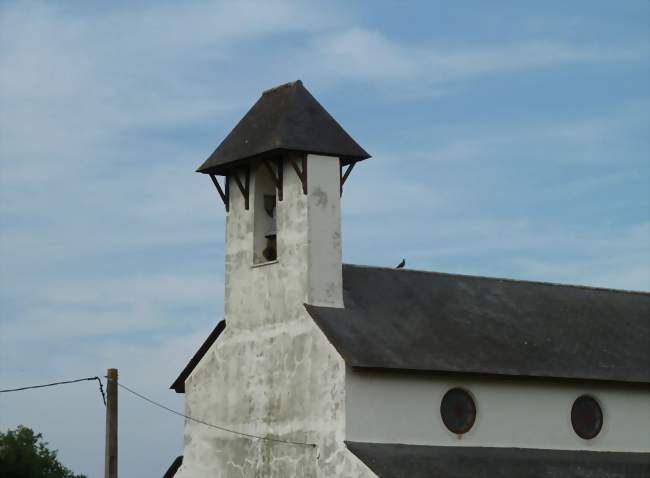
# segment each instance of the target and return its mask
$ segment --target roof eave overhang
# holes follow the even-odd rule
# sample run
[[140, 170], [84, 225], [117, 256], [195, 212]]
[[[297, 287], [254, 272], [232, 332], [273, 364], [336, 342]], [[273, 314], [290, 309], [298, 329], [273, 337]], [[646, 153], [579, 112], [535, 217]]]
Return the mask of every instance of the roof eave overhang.
[[[511, 370], [504, 368], [484, 369], [480, 370], [474, 369], [457, 369], [440, 367], [435, 364], [425, 363], [420, 364], [369, 362], [359, 360], [351, 350], [331, 338], [318, 319], [318, 310], [327, 308], [304, 303], [304, 306], [309, 315], [348, 366], [353, 369], [371, 371], [379, 371], [385, 373], [395, 372], [402, 373], [440, 375], [461, 375], [467, 377], [478, 377], [511, 378], [523, 380], [550, 381], [560, 381], [564, 383], [604, 383], [646, 387], [650, 386], [650, 375], [641, 375], [615, 376], [576, 374], [566, 373], [562, 375], [544, 373], [538, 370], [521, 371]], [[344, 313], [345, 309], [337, 309], [337, 313]], [[347, 320], [342, 315], [341, 320]]]
[[636, 386], [645, 388], [650, 387], [650, 378], [641, 377], [623, 378], [610, 378], [563, 375], [565, 376], [548, 375], [532, 372], [528, 374], [508, 372], [508, 371], [447, 370], [439, 368], [418, 368], [394, 367], [372, 364], [368, 364], [354, 363], [341, 354], [342, 358], [350, 368], [362, 372], [394, 373], [420, 375], [461, 376], [470, 378], [498, 378], [505, 379], [509, 378], [526, 381], [563, 382], [561, 383], [602, 384], [623, 385]]
[[370, 154], [358, 155], [343, 155], [331, 152], [302, 149], [281, 148], [277, 148], [239, 159], [229, 161], [223, 164], [207, 165], [211, 158], [207, 159], [196, 171], [198, 173], [223, 176], [228, 174], [232, 171], [252, 164], [267, 159], [290, 153], [323, 155], [324, 156], [340, 157], [342, 166], [371, 158]]
[[608, 478], [624, 476], [645, 476], [650, 454], [645, 452], [624, 452], [581, 450], [543, 449], [499, 447], [412, 445], [394, 443], [374, 443], [345, 441], [346, 447], [363, 462], [379, 477], [406, 478], [428, 478], [432, 476], [455, 476], [526, 477], [541, 476], [558, 478], [572, 476], [589, 476], [595, 478]]
[[185, 393], [185, 381], [200, 362], [203, 357], [221, 334], [226, 326], [225, 320], [221, 320], [206, 339], [178, 376], [169, 388], [173, 390], [177, 393]]

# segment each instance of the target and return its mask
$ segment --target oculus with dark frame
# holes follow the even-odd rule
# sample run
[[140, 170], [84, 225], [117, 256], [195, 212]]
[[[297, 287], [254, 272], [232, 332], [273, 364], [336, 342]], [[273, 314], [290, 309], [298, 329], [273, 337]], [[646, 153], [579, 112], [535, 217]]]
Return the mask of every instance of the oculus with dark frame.
[[460, 388], [453, 388], [446, 393], [441, 402], [440, 411], [443, 422], [448, 429], [452, 432], [459, 435], [466, 433], [471, 429], [475, 421], [476, 415], [476, 407], [473, 399], [467, 391]]
[[593, 397], [586, 395], [582, 395], [574, 401], [571, 411], [571, 423], [576, 434], [580, 437], [586, 440], [595, 438], [601, 431], [603, 423], [603, 415], [601, 407]]

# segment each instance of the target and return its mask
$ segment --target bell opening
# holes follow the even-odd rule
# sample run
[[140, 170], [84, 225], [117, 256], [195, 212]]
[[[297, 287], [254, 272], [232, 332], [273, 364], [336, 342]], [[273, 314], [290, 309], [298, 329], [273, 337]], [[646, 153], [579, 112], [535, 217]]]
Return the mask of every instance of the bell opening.
[[262, 167], [258, 167], [255, 172], [254, 181], [254, 209], [253, 213], [254, 217], [254, 245], [253, 264], [259, 264], [277, 260], [277, 235], [276, 212], [276, 187], [266, 168]]
[[269, 227], [265, 235], [266, 241], [266, 246], [262, 252], [264, 258], [268, 261], [272, 261], [277, 259], [277, 237], [276, 214], [276, 205], [275, 196], [267, 196], [265, 198], [265, 211], [269, 214], [271, 219]]

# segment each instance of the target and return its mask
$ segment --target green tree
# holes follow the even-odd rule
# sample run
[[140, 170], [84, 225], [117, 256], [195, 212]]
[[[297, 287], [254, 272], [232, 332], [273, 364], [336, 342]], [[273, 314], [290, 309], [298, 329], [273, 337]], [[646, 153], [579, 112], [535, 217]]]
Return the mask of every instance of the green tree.
[[14, 430], [9, 430], [5, 433], [0, 432], [0, 478], [86, 478], [85, 475], [75, 474], [57, 460], [57, 450], [50, 450], [47, 443], [43, 441], [40, 433], [36, 434], [29, 427], [19, 426]]

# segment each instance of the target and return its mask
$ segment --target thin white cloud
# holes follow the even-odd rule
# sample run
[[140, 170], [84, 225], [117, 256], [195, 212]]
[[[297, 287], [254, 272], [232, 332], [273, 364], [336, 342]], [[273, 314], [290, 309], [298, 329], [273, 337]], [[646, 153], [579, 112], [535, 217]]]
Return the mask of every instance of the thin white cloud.
[[2, 175], [26, 177], [37, 168], [42, 175], [58, 175], [64, 166], [97, 160], [97, 152], [109, 151], [113, 154], [123, 135], [146, 128], [178, 126], [222, 115], [240, 105], [240, 97], [231, 93], [258, 83], [257, 77], [235, 82], [227, 81], [228, 62], [243, 62], [242, 45], [265, 36], [303, 32], [317, 32], [331, 23], [334, 13], [321, 12], [300, 3], [285, 1], [271, 2], [189, 2], [130, 8], [126, 10], [78, 14], [65, 6], [39, 3], [7, 5], [3, 7], [0, 38], [0, 151], [2, 158]]
[[82, 278], [51, 283], [41, 283], [35, 291], [33, 285], [28, 292], [15, 287], [11, 289], [17, 298], [29, 298], [26, 304], [21, 306], [20, 319], [3, 324], [3, 339], [9, 342], [57, 340], [63, 338], [76, 338], [102, 336], [113, 334], [134, 333], [145, 330], [152, 331], [178, 330], [181, 324], [191, 328], [191, 324], [203, 321], [204, 317], [195, 317], [178, 311], [213, 310], [215, 324], [219, 319], [223, 296], [223, 284], [216, 274], [211, 275], [157, 275], [114, 277], [103, 279]]
[[396, 43], [392, 42], [377, 32], [361, 28], [353, 28], [344, 31], [325, 34], [318, 42], [315, 50], [318, 60], [314, 63], [330, 76], [336, 78], [351, 78], [374, 82], [379, 82], [411, 79], [418, 76], [422, 68], [420, 64], [417, 52], [413, 52]]
[[500, 74], [573, 63], [592, 63], [633, 61], [646, 58], [647, 50], [636, 47], [585, 47], [545, 40], [526, 40], [500, 45], [476, 45], [463, 47], [409, 45], [389, 38], [376, 31], [358, 27], [325, 33], [318, 39], [316, 51], [318, 68], [334, 79], [352, 79], [378, 84], [404, 82], [403, 89], [409, 83], [424, 82], [426, 87], [433, 85], [443, 86], [454, 81], [461, 81], [492, 74]]
[[509, 159], [518, 154], [524, 161], [544, 153], [546, 158], [568, 163], [577, 162], [619, 162], [619, 156], [624, 149], [639, 142], [639, 137], [636, 132], [646, 127], [648, 101], [641, 99], [631, 104], [624, 104], [614, 109], [575, 118], [554, 118], [550, 121], [535, 121], [531, 123], [504, 123], [496, 121], [488, 125], [473, 128], [470, 136], [461, 124], [457, 131], [449, 130], [441, 141], [436, 136], [437, 144], [419, 144], [417, 150], [409, 151], [408, 155], [416, 159], [445, 162]]
[[512, 259], [513, 265], [520, 270], [524, 277], [540, 280], [631, 290], [650, 291], [650, 255], [646, 246], [650, 241], [650, 223], [645, 222], [612, 231], [600, 231], [599, 235], [590, 230], [573, 230], [565, 227], [551, 232], [550, 239], [558, 249], [569, 252], [562, 260], [544, 261], [538, 258], [519, 256]]
[[[344, 229], [344, 237], [354, 246], [355, 260], [374, 265], [391, 266], [405, 256], [410, 268], [510, 278], [633, 290], [650, 291], [650, 256], [647, 245], [650, 241], [650, 223], [640, 223], [614, 229], [587, 225], [570, 226], [563, 223], [532, 221], [528, 219], [501, 219], [488, 214], [482, 218], [475, 213], [451, 219], [420, 205], [398, 219], [393, 219], [389, 229], [381, 219], [365, 219], [362, 229]], [[376, 245], [370, 250], [359, 246], [370, 239]]]

